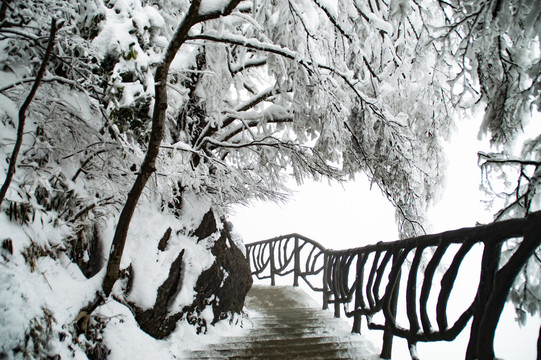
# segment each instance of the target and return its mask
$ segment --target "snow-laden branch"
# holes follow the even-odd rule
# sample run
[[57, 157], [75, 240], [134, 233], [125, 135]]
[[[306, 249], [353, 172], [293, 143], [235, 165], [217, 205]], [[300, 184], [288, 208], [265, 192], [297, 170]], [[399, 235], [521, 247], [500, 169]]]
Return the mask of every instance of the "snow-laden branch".
[[315, 0], [314, 0], [315, 4], [323, 11], [329, 20], [338, 31], [346, 38], [351, 42], [352, 38], [350, 34], [346, 33], [346, 32], [340, 25], [336, 19], [335, 15], [333, 15], [328, 7], [321, 3], [321, 1]]
[[366, 96], [360, 92], [355, 85], [355, 81], [349, 72], [345, 72], [328, 65], [309, 60], [304, 60], [301, 55], [292, 50], [273, 43], [264, 42], [251, 38], [250, 39], [240, 35], [230, 33], [226, 31], [218, 32], [214, 30], [209, 30], [202, 34], [192, 35], [188, 36], [188, 40], [203, 40], [242, 46], [251, 49], [274, 54], [297, 62], [311, 72], [316, 68], [326, 70], [341, 78], [354, 93], [357, 98], [363, 103], [369, 105], [374, 113], [383, 118], [383, 114], [375, 105], [373, 101], [367, 100]]
[[2, 35], [3, 34], [7, 33], [16, 35], [29, 39], [33, 41], [38, 41], [41, 39], [47, 38], [45, 37], [40, 37], [30, 33], [16, 29], [9, 28], [3, 28], [1, 31]]
[[238, 117], [243, 120], [240, 125], [231, 129], [219, 137], [225, 141], [229, 141], [237, 135], [246, 129], [254, 128], [263, 123], [271, 123], [275, 124], [284, 123], [291, 123], [293, 120], [293, 115], [289, 113], [284, 114], [280, 116], [275, 116], [270, 113], [257, 114], [260, 119], [255, 119], [247, 121], [245, 117]]
[[232, 65], [230, 68], [231, 73], [234, 75], [244, 70], [249, 68], [262, 66], [266, 64], [267, 62], [267, 58], [254, 58], [256, 59], [251, 59], [241, 64], [236, 65]]
[[222, 16], [230, 14], [237, 6], [240, 1], [222, 0], [201, 0], [199, 5], [198, 12], [199, 21], [204, 21], [218, 18]]
[[[229, 114], [224, 116], [221, 120], [222, 127], [225, 127], [231, 124], [236, 118], [230, 114], [239, 113], [250, 109], [262, 102], [266, 100], [268, 97], [277, 93], [275, 86], [270, 86], [259, 93], [253, 97], [241, 103]], [[211, 123], [208, 123], [203, 130], [200, 135], [198, 139], [195, 143], [195, 148], [200, 149], [204, 146], [206, 139], [210, 137], [215, 133], [216, 129], [213, 129]]]
[[541, 166], [541, 161], [530, 160], [513, 157], [510, 157], [499, 154], [480, 152], [478, 152], [478, 156], [480, 160], [482, 159], [485, 163], [508, 164], [512, 164], [532, 166]]
[[[71, 80], [58, 76], [54, 76], [50, 77], [45, 77], [41, 79], [41, 83], [50, 82], [58, 82], [63, 83], [77, 88], [86, 94], [86, 90], [78, 82]], [[24, 78], [17, 81], [13, 83], [0, 88], [0, 93], [4, 92], [24, 83], [28, 83], [35, 82], [36, 78], [34, 76], [29, 78]]]
[[263, 146], [277, 148], [286, 153], [290, 158], [292, 166], [300, 172], [308, 172], [315, 176], [321, 175], [335, 179], [341, 179], [343, 175], [341, 171], [326, 163], [317, 150], [291, 141], [283, 141], [271, 136], [267, 136], [252, 141], [241, 143], [235, 143], [223, 141], [219, 141], [215, 139], [209, 138], [208, 142], [218, 147], [226, 149], [233, 149], [250, 148], [254, 147], [258, 148]]
[[243, 143], [235, 143], [223, 141], [220, 141], [212, 138], [208, 138], [206, 141], [218, 147], [225, 148], [231, 148], [236, 149], [257, 146], [277, 146], [280, 144], [277, 142], [270, 142], [264, 139], [266, 139], [266, 138], [259, 140], [254, 140], [249, 142]]

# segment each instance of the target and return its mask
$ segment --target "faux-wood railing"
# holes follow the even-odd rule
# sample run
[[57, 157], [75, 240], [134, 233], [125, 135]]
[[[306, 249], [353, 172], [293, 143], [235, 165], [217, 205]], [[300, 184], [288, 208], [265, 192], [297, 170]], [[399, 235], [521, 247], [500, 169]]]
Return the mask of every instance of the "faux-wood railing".
[[[372, 245], [344, 250], [329, 250], [314, 241], [298, 234], [292, 234], [247, 244], [247, 256], [253, 275], [260, 279], [270, 279], [273, 286], [276, 276], [293, 275], [293, 285], [298, 286], [301, 277], [312, 290], [323, 292], [323, 309], [334, 303], [336, 317], [340, 317], [340, 305], [344, 306], [346, 316], [354, 318], [352, 332], [360, 333], [362, 315], [367, 319], [368, 329], [384, 330], [384, 337], [381, 358], [390, 359], [393, 336], [404, 338], [408, 341], [412, 358], [416, 359], [416, 342], [453, 341], [472, 319], [470, 336], [465, 359], [494, 359], [494, 338], [499, 319], [510, 290], [516, 277], [541, 243], [541, 210], [524, 218], [508, 220], [485, 225], [390, 242], [382, 242]], [[451, 325], [448, 319], [448, 303], [460, 269], [466, 256], [477, 250], [482, 249], [480, 260], [480, 273], [473, 279], [478, 285], [470, 304]], [[405, 314], [396, 313], [402, 274], [405, 285]], [[428, 307], [435, 278], [441, 278], [435, 306]], [[516, 244], [516, 249], [506, 260], [501, 257], [503, 244]], [[377, 324], [373, 318], [382, 312], [384, 321]], [[395, 319], [407, 317], [406, 326]], [[541, 335], [537, 351], [540, 358]], [[321, 287], [313, 283], [319, 279]], [[431, 323], [435, 317], [437, 328]], [[450, 263], [443, 262], [445, 257]]]

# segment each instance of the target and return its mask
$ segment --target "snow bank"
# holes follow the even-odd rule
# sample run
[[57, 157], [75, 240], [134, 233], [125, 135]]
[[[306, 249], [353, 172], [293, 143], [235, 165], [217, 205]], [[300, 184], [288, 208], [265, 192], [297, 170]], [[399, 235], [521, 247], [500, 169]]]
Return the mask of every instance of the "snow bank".
[[[87, 359], [86, 354], [79, 345], [88, 342], [83, 335], [76, 336], [73, 325], [80, 309], [91, 301], [101, 286], [104, 269], [91, 279], [86, 279], [78, 267], [61, 251], [56, 251], [68, 234], [66, 226], [53, 226], [52, 216], [46, 213], [35, 217], [35, 221], [23, 226], [11, 222], [4, 213], [0, 213], [0, 242], [11, 238], [13, 253], [2, 251], [0, 259], [0, 359], [20, 359], [32, 356], [32, 351], [38, 351], [40, 356], [45, 354], [60, 355], [62, 359]], [[126, 269], [130, 264], [133, 269], [133, 287], [126, 300], [144, 308], [153, 306], [158, 288], [166, 278], [171, 264], [181, 250], [185, 249], [183, 260], [182, 288], [168, 311], [175, 312], [192, 303], [195, 295], [193, 288], [201, 272], [211, 266], [215, 259], [210, 251], [211, 241], [198, 241], [191, 233], [211, 207], [194, 194], [187, 194], [184, 209], [186, 216], [180, 219], [162, 212], [151, 204], [143, 204], [136, 209], [130, 228], [121, 267]], [[92, 322], [98, 322], [99, 336], [110, 353], [107, 359], [169, 359], [181, 357], [185, 347], [214, 342], [220, 334], [241, 331], [242, 318], [234, 318], [232, 323], [226, 321], [211, 327], [213, 316], [211, 308], [204, 309], [201, 316], [208, 320], [207, 334], [197, 336], [196, 328], [183, 320], [179, 321], [177, 328], [168, 338], [161, 340], [154, 339], [140, 329], [130, 309], [112, 298], [94, 312]], [[116, 218], [110, 218], [103, 230], [103, 239], [112, 239]], [[170, 238], [164, 251], [158, 250], [158, 244], [168, 227], [172, 229]], [[114, 290], [115, 295], [122, 299], [124, 282], [118, 280]], [[109, 249], [110, 240], [104, 246]]]

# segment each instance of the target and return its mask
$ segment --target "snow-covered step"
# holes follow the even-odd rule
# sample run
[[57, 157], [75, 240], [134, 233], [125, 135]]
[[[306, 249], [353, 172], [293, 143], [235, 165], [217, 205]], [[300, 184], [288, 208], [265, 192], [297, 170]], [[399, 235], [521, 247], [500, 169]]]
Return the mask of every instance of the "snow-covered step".
[[340, 342], [343, 344], [347, 344], [354, 347], [359, 344], [355, 344], [360, 341], [360, 337], [358, 336], [336, 338], [323, 336], [303, 337], [301, 342], [298, 338], [284, 338], [268, 339], [266, 338], [262, 339], [259, 337], [250, 336], [246, 337], [234, 337], [224, 338], [222, 343], [209, 345], [209, 349], [214, 350], [224, 350], [228, 349], [232, 350], [237, 349], [244, 349], [246, 346], [246, 342], [250, 343], [252, 348], [267, 348], [289, 346], [296, 346], [302, 343], [304, 345], [323, 344], [331, 342]]
[[248, 294], [246, 301], [246, 307], [250, 316], [247, 322], [247, 329], [241, 336], [223, 336], [218, 343], [208, 344], [202, 349], [194, 349], [186, 354], [186, 359], [358, 359], [373, 359], [376, 352], [372, 344], [359, 335], [350, 333], [350, 324], [342, 319], [335, 319], [329, 311], [322, 311], [316, 303], [301, 289], [285, 286], [254, 286]]
[[343, 359], [360, 360], [367, 359], [362, 352], [352, 349], [338, 349], [331, 346], [324, 348], [312, 347], [296, 348], [284, 347], [280, 349], [247, 349], [234, 351], [230, 350], [216, 351], [217, 350], [197, 351], [183, 359], [259, 359], [274, 359], [278, 360], [291, 359], [303, 359], [307, 360], [318, 359]]

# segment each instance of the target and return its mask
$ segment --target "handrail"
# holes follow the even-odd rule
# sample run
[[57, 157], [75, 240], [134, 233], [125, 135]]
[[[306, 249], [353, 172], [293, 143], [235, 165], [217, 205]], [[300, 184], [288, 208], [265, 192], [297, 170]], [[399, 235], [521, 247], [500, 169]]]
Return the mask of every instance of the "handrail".
[[[253, 275], [260, 279], [271, 279], [271, 284], [275, 285], [275, 276], [294, 275], [293, 285], [298, 287], [298, 279], [302, 278], [312, 290], [323, 292], [323, 309], [333, 302], [336, 317], [340, 317], [340, 305], [344, 307], [345, 315], [354, 319], [352, 332], [360, 333], [361, 318], [365, 316], [369, 329], [384, 330], [384, 339], [381, 358], [390, 359], [393, 336], [401, 337], [408, 341], [412, 359], [417, 359], [416, 342], [453, 341], [473, 317], [466, 359], [494, 359], [493, 343], [497, 324], [512, 285], [517, 275], [541, 243], [541, 210], [526, 217], [390, 242], [380, 242], [376, 244], [345, 250], [330, 250], [315, 241], [298, 234], [284, 235], [246, 245], [247, 256]], [[464, 258], [481, 244], [483, 248], [478, 287], [470, 305], [450, 325], [447, 311], [449, 300]], [[397, 320], [397, 305], [402, 274], [406, 274], [405, 314], [409, 324], [400, 324]], [[502, 243], [519, 237], [517, 249], [505, 264], [500, 264]], [[433, 289], [433, 282], [437, 276], [442, 278], [434, 313], [430, 314], [428, 303]], [[373, 315], [383, 313], [385, 323], [373, 322]], [[322, 285], [319, 289], [313, 285], [313, 280], [321, 274]], [[441, 260], [450, 254], [451, 258], [448, 267]], [[459, 249], [453, 254], [451, 250], [454, 244]], [[431, 321], [436, 318], [437, 328]]]

